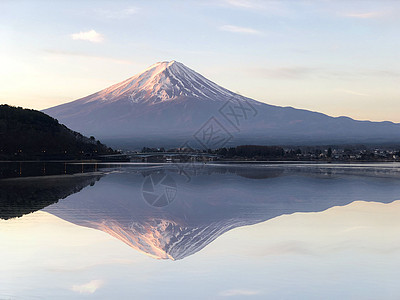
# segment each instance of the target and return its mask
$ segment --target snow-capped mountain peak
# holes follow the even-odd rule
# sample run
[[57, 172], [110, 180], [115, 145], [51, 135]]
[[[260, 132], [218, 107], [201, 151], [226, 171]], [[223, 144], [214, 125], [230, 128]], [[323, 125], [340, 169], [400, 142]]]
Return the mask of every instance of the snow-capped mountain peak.
[[140, 73], [124, 81], [109, 87], [95, 94], [82, 99], [87, 103], [95, 101], [118, 101], [122, 100], [129, 101], [136, 103], [144, 102], [149, 103], [157, 103], [163, 101], [173, 100], [182, 97], [188, 97], [202, 99], [206, 98], [214, 101], [223, 100], [225, 101], [230, 98], [236, 98], [240, 96], [221, 87], [179, 62], [174, 60], [161, 62], [154, 64]]

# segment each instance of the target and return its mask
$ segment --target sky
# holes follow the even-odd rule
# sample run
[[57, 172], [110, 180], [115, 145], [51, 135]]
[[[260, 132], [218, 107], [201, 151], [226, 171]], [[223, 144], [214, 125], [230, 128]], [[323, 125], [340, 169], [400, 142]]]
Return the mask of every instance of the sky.
[[356, 119], [400, 122], [400, 1], [337, 0], [261, 1], [234, 0], [192, 1], [41, 1], [1, 0], [0, 5], [0, 103], [37, 109], [43, 109], [81, 98], [135, 75], [156, 62], [175, 60], [183, 63], [218, 84], [240, 94], [269, 104], [307, 109], [322, 112], [332, 116], [349, 116]]

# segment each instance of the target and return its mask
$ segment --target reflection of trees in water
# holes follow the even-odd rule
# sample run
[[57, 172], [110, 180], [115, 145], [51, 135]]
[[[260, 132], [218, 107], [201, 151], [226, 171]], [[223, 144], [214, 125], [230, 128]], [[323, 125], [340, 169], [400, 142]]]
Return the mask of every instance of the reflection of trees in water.
[[400, 178], [400, 168], [395, 165], [379, 166], [374, 166], [370, 165], [366, 166], [347, 165], [307, 164], [293, 164], [295, 165], [286, 164], [276, 165], [272, 164], [268, 165], [248, 164], [221, 165], [193, 164], [174, 164], [137, 171], [145, 177], [155, 173], [162, 173], [169, 172], [181, 175], [188, 178], [204, 175], [222, 174], [221, 175], [231, 174], [250, 179], [263, 179], [274, 178], [282, 176], [291, 176], [296, 175], [319, 178], [331, 178], [339, 176], [358, 176], [388, 178]]
[[223, 175], [228, 174], [232, 174], [251, 179], [262, 179], [278, 177], [284, 173], [284, 169], [278, 168], [253, 168], [243, 165], [244, 166], [214, 165], [210, 166], [205, 164], [172, 164], [168, 166], [162, 166], [158, 168], [154, 168], [140, 171], [143, 177], [145, 177], [156, 173], [165, 174], [166, 172], [170, 172], [186, 176], [187, 177], [193, 177], [203, 175], [209, 175], [218, 174]]
[[328, 164], [263, 164], [249, 164], [216, 165], [200, 164], [173, 164], [140, 171], [144, 177], [156, 172], [162, 172], [160, 173], [170, 172], [191, 177], [206, 175], [220, 174], [222, 175], [231, 174], [250, 179], [265, 179], [283, 176], [290, 176], [297, 175], [320, 178], [328, 178], [340, 176], [359, 176], [389, 178], [400, 178], [400, 166], [394, 164], [385, 166], [375, 165], [364, 165], [340, 164], [342, 165]]
[[92, 164], [79, 163], [55, 162], [0, 162], [0, 179], [7, 178], [15, 178], [26, 177], [41, 176], [64, 175], [69, 174], [86, 173], [95, 172], [103, 166], [96, 163]]
[[58, 200], [63, 199], [70, 195], [78, 192], [89, 185], [94, 185], [96, 181], [100, 180], [103, 175], [92, 175], [87, 174], [83, 175], [77, 175], [55, 176], [11, 179], [0, 180], [0, 219], [9, 219], [22, 216], [29, 213], [34, 212], [54, 203], [58, 202]]
[[273, 178], [278, 177], [283, 175], [284, 171], [283, 169], [252, 169], [247, 168], [243, 169], [236, 170], [236, 174], [242, 177], [248, 178], [251, 179], [262, 179]]

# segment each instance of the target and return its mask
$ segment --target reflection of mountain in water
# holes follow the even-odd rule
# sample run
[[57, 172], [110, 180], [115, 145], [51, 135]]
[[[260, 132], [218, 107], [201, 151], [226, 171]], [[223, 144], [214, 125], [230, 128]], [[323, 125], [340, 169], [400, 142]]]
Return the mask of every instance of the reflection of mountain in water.
[[98, 174], [77, 174], [77, 175], [29, 177], [6, 179], [0, 180], [0, 219], [8, 219], [18, 217], [41, 209], [51, 204], [58, 202], [59, 199], [63, 199], [70, 195], [78, 192], [88, 185], [92, 185], [102, 177]]
[[[281, 215], [299, 212], [315, 212], [322, 211], [334, 206], [343, 206], [356, 200], [373, 201], [388, 203], [400, 198], [400, 178], [396, 169], [359, 169], [333, 168], [329, 166], [316, 166], [307, 168], [303, 166], [280, 167], [240, 166], [205, 166], [184, 169], [185, 175], [181, 169], [173, 166], [148, 168], [144, 171], [126, 168], [123, 172], [106, 175], [94, 188], [86, 189], [44, 210], [78, 225], [99, 229], [119, 239], [130, 246], [155, 258], [176, 260], [184, 258], [197, 252], [224, 233], [236, 227], [262, 222]], [[141, 193], [144, 176], [167, 173], [177, 182], [177, 192], [175, 200], [168, 206], [161, 208], [154, 208], [145, 202]]]

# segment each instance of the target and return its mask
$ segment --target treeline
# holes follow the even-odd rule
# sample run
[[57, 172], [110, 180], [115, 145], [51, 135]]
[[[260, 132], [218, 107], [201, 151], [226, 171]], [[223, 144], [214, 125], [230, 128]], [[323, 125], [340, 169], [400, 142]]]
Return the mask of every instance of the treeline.
[[204, 150], [193, 149], [188, 147], [182, 148], [177, 148], [165, 150], [164, 148], [155, 148], [143, 147], [141, 151], [143, 153], [155, 153], [159, 152], [160, 154], [164, 152], [181, 152], [183, 155], [188, 152], [204, 153], [213, 154], [217, 155], [223, 158], [240, 158], [263, 159], [274, 159], [286, 157], [296, 157], [300, 150], [295, 151], [287, 152], [280, 146], [271, 146], [249, 145], [241, 145], [241, 146], [226, 148], [221, 148], [213, 150], [212, 149]]
[[6, 105], [0, 105], [0, 159], [79, 159], [96, 157], [97, 155], [112, 154], [116, 152], [93, 137], [88, 138], [77, 132], [71, 130], [61, 124], [55, 119], [39, 111]]
[[166, 152], [165, 148], [164, 147], [158, 148], [143, 147], [141, 151], [143, 153], [161, 152]]
[[182, 153], [182, 159], [184, 159], [185, 154], [189, 152], [200, 153], [206, 153], [215, 155], [215, 159], [242, 160], [276, 160], [299, 161], [315, 161], [319, 160], [324, 161], [400, 161], [400, 151], [397, 150], [398, 146], [382, 148], [375, 147], [371, 149], [363, 145], [325, 146], [306, 146], [288, 147], [284, 148], [280, 146], [243, 145], [242, 145], [235, 147], [203, 150], [193, 149], [189, 147], [177, 148], [166, 150], [163, 148], [153, 148], [143, 147], [142, 152], [175, 152]]
[[220, 156], [228, 158], [238, 157], [243, 158], [259, 158], [272, 159], [281, 158], [285, 156], [285, 152], [283, 148], [278, 146], [269, 146], [247, 145], [243, 145], [235, 147], [227, 148], [222, 148], [215, 151], [211, 151]]

